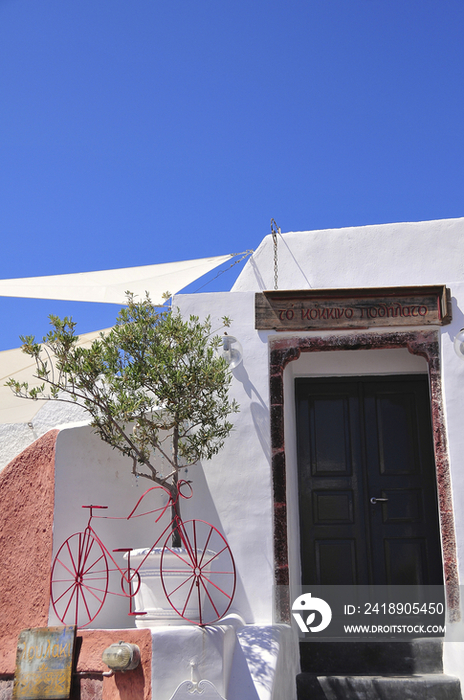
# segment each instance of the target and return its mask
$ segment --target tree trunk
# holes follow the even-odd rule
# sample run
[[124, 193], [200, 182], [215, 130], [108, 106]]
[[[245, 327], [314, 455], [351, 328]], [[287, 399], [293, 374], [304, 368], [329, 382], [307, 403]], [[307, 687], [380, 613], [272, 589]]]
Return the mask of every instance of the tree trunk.
[[178, 493], [177, 487], [178, 481], [178, 475], [176, 474], [173, 479], [173, 494], [175, 494], [173, 498], [174, 502], [171, 508], [172, 522], [172, 547], [181, 547], [182, 545], [180, 535], [178, 530], [177, 525], [181, 517], [180, 508], [180, 497]]
[[181, 517], [180, 508], [180, 499], [181, 497], [178, 491], [178, 428], [174, 427], [173, 431], [172, 452], [173, 461], [176, 471], [173, 477], [172, 488], [173, 499], [174, 501], [172, 508], [172, 519], [173, 523], [172, 540], [172, 547], [181, 547], [182, 545], [180, 535], [178, 529], [176, 527]]

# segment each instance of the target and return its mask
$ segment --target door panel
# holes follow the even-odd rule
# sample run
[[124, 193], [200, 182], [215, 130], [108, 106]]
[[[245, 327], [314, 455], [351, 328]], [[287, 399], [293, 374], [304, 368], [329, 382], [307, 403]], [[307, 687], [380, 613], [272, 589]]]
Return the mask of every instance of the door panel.
[[351, 490], [345, 491], [313, 491], [313, 512], [314, 522], [317, 524], [354, 523], [353, 498], [353, 494]]
[[296, 379], [302, 577], [304, 584], [419, 583], [442, 584], [442, 566], [427, 377], [415, 375], [404, 377], [352, 377], [344, 379]]
[[352, 585], [358, 582], [360, 576], [367, 578], [366, 560], [358, 550], [364, 546], [365, 515], [359, 503], [363, 496], [362, 473], [362, 445], [358, 428], [360, 419], [356, 382], [346, 382], [342, 384], [317, 383], [309, 395], [304, 391], [308, 386], [297, 384], [303, 392], [298, 400], [298, 433], [300, 516], [302, 532], [311, 533], [311, 547], [305, 548], [306, 556], [302, 557], [303, 581]]
[[402, 538], [385, 539], [384, 543], [386, 570], [386, 581], [395, 585], [412, 585], [427, 584], [428, 580], [425, 578], [424, 573], [427, 569], [426, 554], [426, 544], [423, 538], [410, 539]]
[[[378, 450], [379, 471], [383, 474], [402, 474], [416, 473], [418, 469], [418, 456], [416, 452], [417, 440], [414, 417], [415, 409], [415, 394], [402, 394], [398, 391], [390, 391], [386, 394], [374, 386], [365, 386], [364, 402], [366, 415], [366, 430], [376, 443], [373, 445], [368, 439], [368, 444], [376, 451]], [[370, 458], [375, 458], [376, 454], [371, 454]]]
[[315, 546], [317, 579], [321, 584], [344, 585], [354, 585], [356, 582], [356, 544], [354, 539], [336, 540], [315, 540]]
[[[327, 474], [348, 474], [351, 470], [349, 425], [348, 427], [349, 411], [347, 397], [333, 397], [329, 400], [322, 398], [315, 398], [313, 405], [313, 419], [311, 427], [313, 438], [314, 449], [312, 454], [313, 474], [320, 476]], [[334, 432], [343, 437], [343, 439], [333, 440]]]

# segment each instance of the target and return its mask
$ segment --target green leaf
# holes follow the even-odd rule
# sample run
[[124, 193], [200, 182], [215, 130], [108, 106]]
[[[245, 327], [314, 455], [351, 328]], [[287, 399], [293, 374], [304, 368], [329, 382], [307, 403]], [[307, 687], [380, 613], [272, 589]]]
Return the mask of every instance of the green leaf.
[[[33, 336], [21, 336], [24, 352], [35, 359], [37, 376], [42, 382], [39, 386], [31, 388], [12, 379], [6, 383], [19, 396], [81, 403], [90, 415], [92, 424], [100, 438], [144, 467], [143, 475], [159, 483], [164, 483], [163, 477], [155, 470], [153, 456], [160, 453], [175, 474], [181, 466], [210, 458], [220, 450], [233, 427], [228, 417], [239, 410], [238, 404], [228, 398], [231, 374], [225, 361], [216, 355], [215, 349], [221, 341], [211, 333], [211, 322], [209, 317], [202, 322], [193, 314], [186, 320], [177, 312], [153, 306], [148, 294], [138, 302], [133, 294], [127, 292], [127, 305], [118, 314], [114, 328], [96, 339], [89, 348], [77, 346], [76, 323], [69, 317], [50, 316], [51, 329], [40, 345]], [[230, 325], [230, 319], [223, 317], [224, 325]]]

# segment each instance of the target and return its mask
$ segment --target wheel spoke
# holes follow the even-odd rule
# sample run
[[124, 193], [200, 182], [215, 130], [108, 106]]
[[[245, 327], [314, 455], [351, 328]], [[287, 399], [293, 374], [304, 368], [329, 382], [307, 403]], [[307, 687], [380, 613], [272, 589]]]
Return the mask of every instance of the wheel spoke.
[[79, 589], [80, 594], [84, 603], [87, 613], [88, 617], [91, 618], [91, 614], [88, 607], [87, 603], [86, 598], [82, 589], [84, 587], [80, 586]]
[[192, 568], [193, 570], [194, 566], [192, 563], [192, 560], [187, 559], [185, 556], [181, 556], [180, 553], [174, 550], [169, 547], [166, 547], [166, 550], [175, 556], [181, 561]]
[[54, 600], [55, 604], [59, 602], [69, 591], [75, 587], [75, 582], [73, 581], [69, 587], [56, 599]]
[[78, 590], [77, 586], [74, 586], [73, 591], [70, 597], [68, 604], [65, 609], [63, 617], [66, 617], [68, 610], [75, 595]]
[[[197, 580], [197, 600], [198, 612], [199, 624], [202, 625], [203, 623], [203, 610], [202, 601], [201, 590], [199, 582]], [[216, 610], [215, 612], [219, 617], [219, 612], [218, 614]]]
[[193, 546], [193, 550], [195, 567], [199, 566], [198, 562], [198, 558], [197, 537], [197, 532], [196, 523], [194, 520], [192, 524], [193, 526], [193, 540], [194, 538]]
[[185, 603], [182, 612], [182, 614], [185, 614], [192, 592], [193, 588], [195, 584], [195, 580], [193, 579], [191, 584], [190, 589], [187, 596], [185, 600]]
[[59, 550], [53, 564], [50, 587], [51, 601], [57, 617], [65, 624], [74, 624], [84, 627], [93, 621], [104, 603], [108, 589], [108, 567], [105, 554], [99, 542], [87, 530], [69, 537]]
[[97, 593], [101, 593], [106, 594], [106, 590], [101, 588], [98, 588], [94, 586], [90, 586], [87, 584], [82, 583], [80, 586], [81, 590], [84, 589], [98, 600], [98, 602], [102, 603], [103, 601], [103, 597], [101, 598], [98, 597]]
[[104, 559], [104, 555], [102, 552], [102, 555], [93, 563], [88, 566], [86, 570], [82, 571], [81, 575], [84, 576], [92, 569], [103, 559]]
[[84, 538], [83, 549], [85, 549], [85, 552], [80, 563], [80, 570], [83, 576], [85, 574], [84, 567], [85, 567], [90, 556], [91, 551], [95, 541], [94, 538], [89, 535], [89, 533], [85, 533]]
[[[205, 543], [203, 546], [201, 559], [199, 565], [201, 567], [204, 558], [208, 549], [208, 548], [211, 538], [213, 532], [213, 528], [211, 525], [209, 534]], [[224, 547], [222, 551], [224, 551]], [[212, 561], [212, 560], [213, 559], [209, 560]]]
[[[220, 614], [217, 609], [208, 590], [203, 581], [201, 579], [201, 583], [205, 592], [205, 593], [209, 600], [217, 616], [220, 617]], [[200, 597], [200, 592], [199, 595]], [[200, 623], [201, 625], [201, 620]]]
[[223, 536], [213, 525], [200, 520], [178, 522], [177, 529], [183, 548], [181, 552], [171, 546], [171, 534], [167, 539], [162, 551], [161, 562], [161, 581], [168, 601], [181, 617], [200, 625], [212, 623], [224, 616], [230, 607], [235, 591], [235, 566], [231, 552]]
[[74, 572], [68, 567], [66, 565], [62, 560], [57, 557], [55, 560], [55, 562], [60, 564], [73, 578], [74, 579], [77, 572], [75, 570]]
[[69, 553], [69, 557], [70, 557], [74, 572], [74, 574], [77, 574], [78, 570], [78, 569], [76, 566], [74, 559], [74, 557], [69, 544], [69, 540], [66, 541], [66, 546]]
[[[191, 580], [192, 582], [192, 586], [195, 582], [195, 577], [192, 575], [186, 579], [181, 582], [176, 588], [169, 592], [169, 594], [166, 594], [169, 599], [171, 597], [184, 586]], [[173, 572], [176, 573], [182, 573], [181, 571], [179, 572]], [[170, 569], [170, 573], [173, 573], [172, 569], [171, 571]]]
[[232, 596], [218, 586], [213, 580], [209, 579], [205, 575], [200, 577], [200, 580], [203, 586], [205, 586], [205, 590], [208, 590], [207, 589], [204, 583], [205, 579], [209, 585], [213, 586], [218, 592], [230, 599], [232, 598]]
[[193, 561], [192, 568], [194, 568], [196, 564], [195, 558], [195, 554], [193, 550], [190, 542], [183, 527], [179, 526], [178, 530], [182, 543], [187, 551], [190, 558], [190, 563], [192, 563]]
[[[224, 552], [226, 552], [228, 550], [228, 546], [226, 545], [218, 552], [213, 553], [213, 554], [209, 560], [204, 564], [204, 566], [208, 566]], [[215, 573], [217, 573], [216, 570]]]

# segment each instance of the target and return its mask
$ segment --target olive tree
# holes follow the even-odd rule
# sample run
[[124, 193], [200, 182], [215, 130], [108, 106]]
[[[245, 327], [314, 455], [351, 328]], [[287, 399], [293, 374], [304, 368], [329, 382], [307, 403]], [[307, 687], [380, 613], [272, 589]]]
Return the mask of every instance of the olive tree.
[[[226, 362], [215, 352], [221, 341], [220, 337], [212, 335], [210, 318], [200, 323], [199, 317], [191, 316], [185, 320], [178, 311], [161, 309], [153, 304], [148, 295], [139, 302], [128, 292], [126, 305], [119, 313], [114, 327], [94, 341], [90, 347], [79, 347], [73, 319], [50, 316], [51, 330], [39, 344], [33, 336], [21, 336], [22, 350], [36, 361], [36, 376], [41, 383], [33, 387], [10, 378], [7, 383], [19, 397], [74, 402], [83, 406], [91, 416], [91, 424], [102, 440], [132, 459], [132, 471], [135, 476], [145, 478], [168, 489], [176, 503], [179, 470], [218, 453], [233, 427], [228, 417], [239, 410], [237, 403], [228, 397], [231, 375]], [[154, 465], [156, 455], [164, 457], [168, 474]]]

